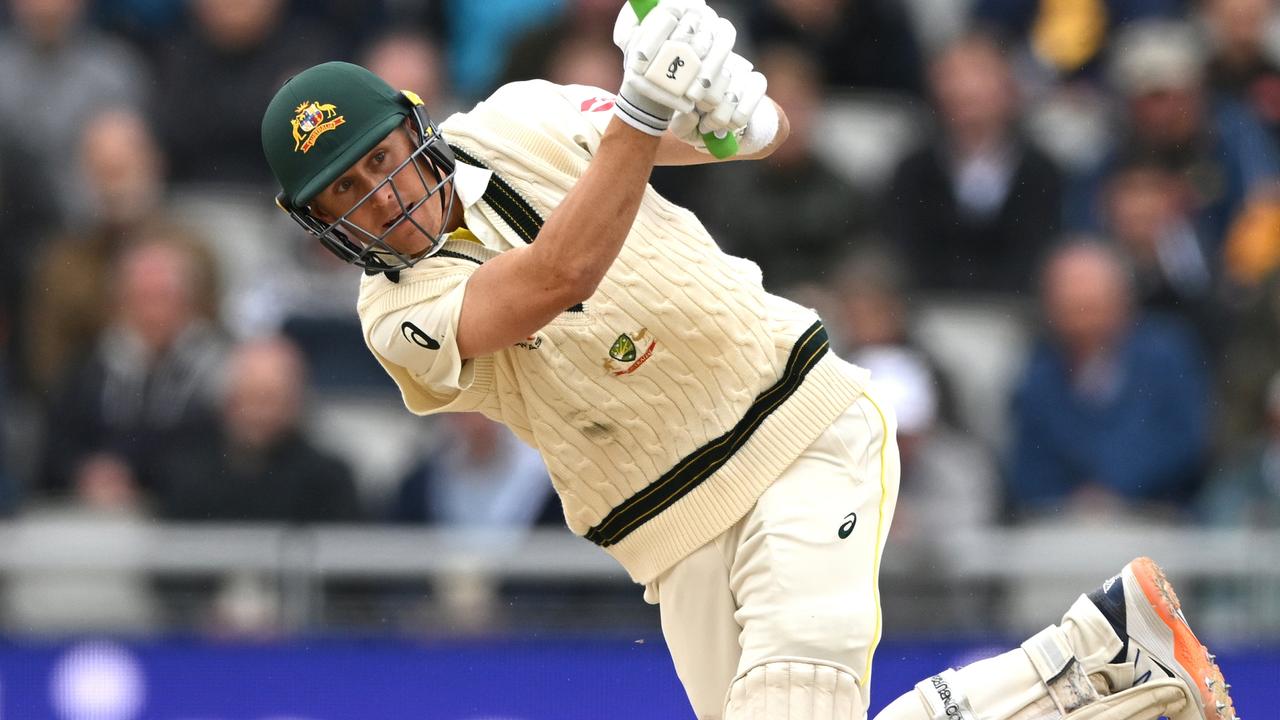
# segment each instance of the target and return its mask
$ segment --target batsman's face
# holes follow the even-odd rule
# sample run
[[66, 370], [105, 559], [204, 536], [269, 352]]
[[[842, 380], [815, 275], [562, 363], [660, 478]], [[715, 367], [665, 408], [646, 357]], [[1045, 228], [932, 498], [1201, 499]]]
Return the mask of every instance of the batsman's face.
[[[361, 240], [367, 234], [382, 237], [383, 242], [404, 255], [415, 255], [431, 247], [433, 241], [418, 228], [440, 228], [444, 210], [441, 202], [423, 201], [430, 194], [432, 187], [438, 180], [429, 165], [421, 160], [405, 164], [416, 148], [406, 128], [402, 127], [395, 130], [316, 196], [311, 205], [313, 214], [328, 224], [345, 215], [344, 225], [354, 226], [363, 231], [349, 233], [354, 240]], [[406, 218], [406, 210], [417, 206], [412, 210]]]

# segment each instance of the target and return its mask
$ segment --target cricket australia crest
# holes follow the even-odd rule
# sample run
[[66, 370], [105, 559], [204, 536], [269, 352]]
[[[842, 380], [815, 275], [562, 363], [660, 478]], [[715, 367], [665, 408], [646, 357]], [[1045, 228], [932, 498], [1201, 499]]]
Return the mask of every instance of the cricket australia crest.
[[[604, 369], [616, 376], [628, 375], [636, 371], [653, 355], [657, 343], [656, 339], [650, 340], [646, 329], [642, 328], [632, 333], [619, 335], [609, 350], [609, 359], [605, 360], [603, 364]], [[649, 340], [646, 349], [641, 353], [638, 349], [638, 344], [642, 345]]]
[[307, 153], [321, 135], [345, 123], [345, 116], [339, 115], [334, 104], [305, 101], [295, 108], [295, 116], [291, 121], [293, 138], [295, 139], [295, 152]]

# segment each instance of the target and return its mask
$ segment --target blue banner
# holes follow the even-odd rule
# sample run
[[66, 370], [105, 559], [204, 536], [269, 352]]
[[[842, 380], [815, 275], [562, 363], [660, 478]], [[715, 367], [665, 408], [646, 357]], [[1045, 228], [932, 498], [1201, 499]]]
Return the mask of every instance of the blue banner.
[[[436, 641], [419, 643], [400, 640], [297, 640], [270, 644], [219, 643], [206, 640], [137, 642], [98, 640], [52, 643], [0, 642], [0, 720], [600, 720], [644, 720], [692, 717], [661, 639], [584, 637], [564, 639]], [[876, 655], [872, 714], [920, 680], [949, 666], [959, 666], [1009, 647], [968, 643], [917, 643], [885, 641]], [[1238, 648], [1219, 655], [1242, 717], [1260, 716], [1280, 674], [1280, 648]]]

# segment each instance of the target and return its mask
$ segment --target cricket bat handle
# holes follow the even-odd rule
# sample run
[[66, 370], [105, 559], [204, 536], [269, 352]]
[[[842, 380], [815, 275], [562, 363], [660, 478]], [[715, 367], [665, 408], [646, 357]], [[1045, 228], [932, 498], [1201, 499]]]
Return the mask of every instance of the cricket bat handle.
[[[714, 132], [709, 132], [702, 135], [703, 142], [710, 154], [719, 159], [725, 159], [737, 154], [739, 148], [735, 134], [727, 132], [722, 136]], [[659, 4], [659, 0], [628, 0], [637, 17], [641, 20]]]

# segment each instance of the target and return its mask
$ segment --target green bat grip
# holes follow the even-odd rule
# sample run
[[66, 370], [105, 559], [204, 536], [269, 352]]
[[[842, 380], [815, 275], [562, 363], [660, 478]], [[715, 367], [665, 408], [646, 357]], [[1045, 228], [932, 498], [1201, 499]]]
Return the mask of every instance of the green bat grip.
[[[736, 136], [731, 133], [727, 133], [722, 137], [713, 132], [703, 134], [702, 138], [707, 149], [713, 156], [719, 159], [724, 159], [736, 155], [739, 149]], [[641, 20], [659, 4], [659, 0], [628, 0], [637, 17]]]

